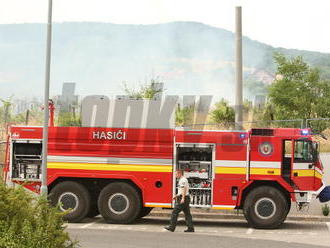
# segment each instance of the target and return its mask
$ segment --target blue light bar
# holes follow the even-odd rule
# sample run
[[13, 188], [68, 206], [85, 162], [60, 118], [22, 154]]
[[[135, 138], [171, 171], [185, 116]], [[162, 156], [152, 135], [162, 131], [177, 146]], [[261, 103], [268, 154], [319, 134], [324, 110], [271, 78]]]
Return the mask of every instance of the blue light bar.
[[304, 135], [309, 135], [310, 134], [308, 129], [304, 129], [306, 130], [301, 130], [301, 134]]
[[246, 134], [245, 133], [241, 133], [240, 136], [241, 140], [242, 139], [246, 137]]

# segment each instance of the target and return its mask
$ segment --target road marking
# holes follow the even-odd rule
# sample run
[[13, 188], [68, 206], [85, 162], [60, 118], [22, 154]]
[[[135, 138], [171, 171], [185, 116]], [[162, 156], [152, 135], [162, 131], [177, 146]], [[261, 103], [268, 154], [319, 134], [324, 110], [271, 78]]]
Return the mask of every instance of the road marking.
[[84, 225], [79, 228], [84, 229], [93, 225], [95, 223], [93, 222], [91, 223], [89, 223]]
[[253, 233], [253, 228], [250, 228], [246, 231], [247, 232], [245, 233], [249, 235]]
[[329, 232], [330, 230], [330, 222], [326, 222]]

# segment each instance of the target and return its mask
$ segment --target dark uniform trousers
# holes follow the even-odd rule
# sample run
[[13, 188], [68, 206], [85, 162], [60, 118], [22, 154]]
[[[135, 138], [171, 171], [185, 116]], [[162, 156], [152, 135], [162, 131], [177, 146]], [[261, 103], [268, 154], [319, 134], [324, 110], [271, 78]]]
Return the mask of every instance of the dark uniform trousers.
[[170, 222], [170, 228], [174, 230], [175, 230], [177, 223], [178, 216], [181, 211], [183, 211], [185, 215], [185, 219], [188, 229], [194, 229], [192, 221], [192, 217], [190, 211], [190, 205], [189, 207], [190, 201], [190, 196], [188, 195], [189, 196], [185, 196], [185, 200], [183, 204], [180, 203], [182, 198], [182, 196], [179, 196], [176, 203], [174, 210], [173, 210]]

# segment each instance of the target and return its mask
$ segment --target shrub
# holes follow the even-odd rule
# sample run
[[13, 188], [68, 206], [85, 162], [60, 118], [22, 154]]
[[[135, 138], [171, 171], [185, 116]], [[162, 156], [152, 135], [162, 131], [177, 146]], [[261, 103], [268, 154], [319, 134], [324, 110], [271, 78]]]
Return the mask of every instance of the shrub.
[[194, 106], [190, 106], [181, 108], [180, 105], [176, 108], [175, 115], [175, 120], [176, 126], [180, 126], [191, 125], [193, 124], [194, 110]]
[[322, 206], [322, 212], [324, 216], [328, 216], [330, 211], [329, 206], [326, 204]]
[[215, 107], [214, 108], [211, 112], [211, 118], [214, 123], [223, 124], [229, 126], [235, 122], [235, 112], [234, 108], [229, 106], [228, 102], [224, 99], [221, 99], [219, 102], [215, 103]]
[[78, 243], [71, 240], [63, 225], [64, 223], [62, 219], [63, 213], [61, 213], [55, 208], [50, 206], [46, 198], [44, 197], [34, 197], [21, 187], [11, 188], [6, 187], [4, 183], [0, 181], [0, 248], [67, 248], [73, 248], [78, 247]]

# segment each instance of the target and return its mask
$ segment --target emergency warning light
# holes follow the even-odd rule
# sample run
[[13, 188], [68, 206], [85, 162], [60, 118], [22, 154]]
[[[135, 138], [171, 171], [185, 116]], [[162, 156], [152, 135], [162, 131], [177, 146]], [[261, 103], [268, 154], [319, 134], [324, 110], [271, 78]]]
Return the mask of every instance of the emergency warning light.
[[247, 136], [246, 135], [245, 133], [241, 133], [240, 136], [241, 139], [243, 139]]
[[303, 129], [305, 130], [301, 130], [301, 134], [304, 135], [309, 135], [309, 130], [307, 129]]

